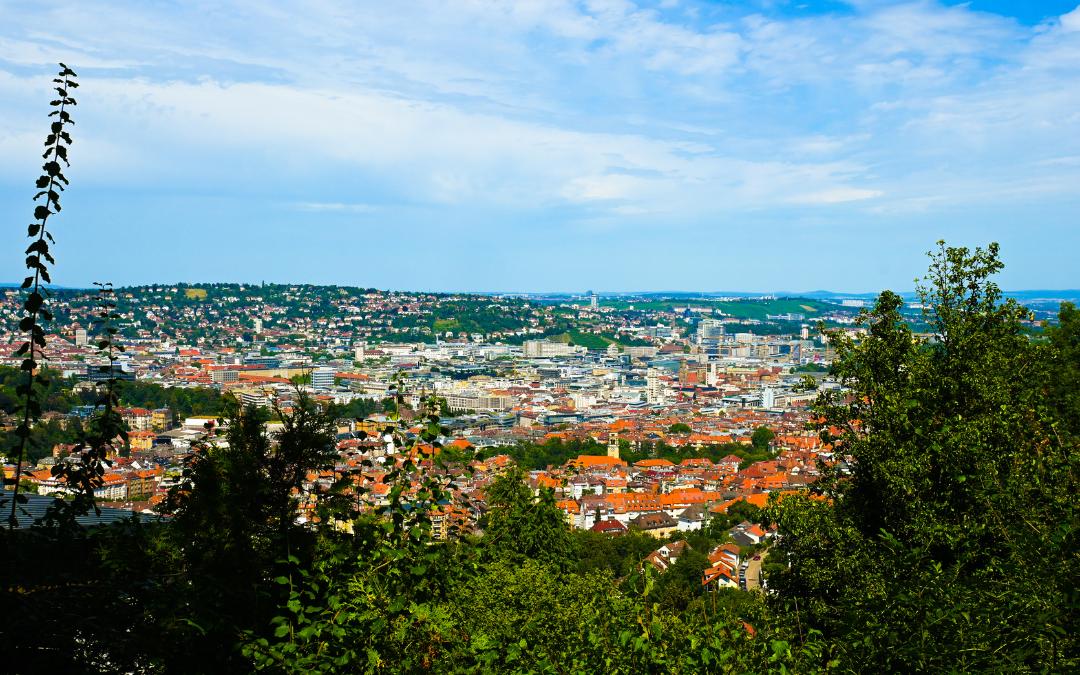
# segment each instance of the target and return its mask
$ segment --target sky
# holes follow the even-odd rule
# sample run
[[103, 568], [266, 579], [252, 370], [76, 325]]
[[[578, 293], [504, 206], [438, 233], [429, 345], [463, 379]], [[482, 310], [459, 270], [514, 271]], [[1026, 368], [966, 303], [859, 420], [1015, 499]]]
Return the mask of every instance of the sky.
[[341, 284], [404, 290], [475, 291], [847, 291], [910, 290], [937, 240], [971, 247], [999, 241], [1006, 268], [997, 281], [1005, 289], [1080, 288], [1080, 11], [1077, 0], [745, 0], [414, 0], [403, 2], [145, 0], [137, 3], [0, 1], [0, 270], [0, 281], [19, 281], [56, 61], [64, 61], [81, 76], [63, 213], [49, 222], [57, 242], [54, 281], [60, 285], [233, 281]]

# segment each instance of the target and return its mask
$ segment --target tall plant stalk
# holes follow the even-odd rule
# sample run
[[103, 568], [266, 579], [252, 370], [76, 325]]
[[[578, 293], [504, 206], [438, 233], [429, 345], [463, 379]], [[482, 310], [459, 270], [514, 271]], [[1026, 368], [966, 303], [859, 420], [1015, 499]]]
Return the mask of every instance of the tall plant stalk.
[[[98, 312], [93, 322], [97, 329], [96, 349], [106, 363], [100, 366], [100, 372], [107, 375], [96, 404], [98, 411], [93, 418], [85, 435], [73, 449], [72, 454], [76, 460], [55, 464], [51, 472], [54, 476], [64, 478], [70, 490], [75, 490], [75, 497], [70, 506], [71, 516], [84, 514], [92, 508], [98, 512], [94, 491], [103, 484], [105, 471], [111, 465], [110, 452], [118, 452], [117, 441], [126, 447], [128, 442], [126, 426], [118, 410], [117, 354], [125, 349], [116, 340], [118, 331], [113, 322], [119, 317], [116, 313], [115, 290], [110, 282], [93, 282], [98, 288]], [[68, 505], [54, 502], [55, 511], [61, 510]]]
[[39, 362], [45, 359], [45, 331], [41, 323], [53, 320], [53, 315], [44, 305], [49, 293], [43, 284], [52, 283], [47, 266], [56, 264], [48, 246], [55, 240], [47, 230], [48, 218], [61, 211], [60, 194], [69, 183], [63, 173], [61, 163], [69, 167], [68, 150], [72, 140], [66, 128], [74, 123], [67, 108], [76, 105], [76, 100], [68, 93], [78, 86], [75, 72], [61, 62], [61, 69], [53, 80], [58, 97], [49, 104], [55, 109], [48, 115], [56, 118], [51, 124], [45, 143], [43, 172], [36, 181], [37, 192], [32, 199], [38, 203], [34, 211], [34, 222], [28, 226], [28, 237], [33, 241], [26, 250], [26, 267], [31, 273], [22, 284], [22, 288], [30, 290], [23, 304], [24, 315], [19, 324], [19, 330], [27, 334], [27, 339], [16, 352], [16, 356], [22, 356], [21, 369], [26, 372], [26, 382], [17, 389], [23, 400], [23, 417], [15, 432], [19, 440], [18, 453], [14, 475], [14, 486], [8, 523], [11, 530], [17, 526], [17, 505], [27, 499], [19, 493], [24, 460], [31, 432], [32, 422], [41, 416], [41, 404], [35, 386], [42, 384], [38, 372]]

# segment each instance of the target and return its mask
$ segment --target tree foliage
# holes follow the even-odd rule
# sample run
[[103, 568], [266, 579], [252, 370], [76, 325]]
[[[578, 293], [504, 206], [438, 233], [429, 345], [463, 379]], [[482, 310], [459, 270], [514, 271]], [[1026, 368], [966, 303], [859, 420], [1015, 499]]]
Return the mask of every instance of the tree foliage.
[[914, 335], [901, 316], [902, 299], [886, 291], [862, 318], [868, 333], [858, 342], [836, 331], [829, 336], [838, 353], [835, 368], [847, 390], [823, 394], [817, 404], [824, 435], [848, 461], [834, 466], [823, 486], [828, 502], [789, 498], [772, 508], [784, 535], [779, 553], [791, 569], [769, 579], [781, 605], [824, 634], [850, 662], [885, 671], [1006, 669], [1067, 670], [1077, 667], [1078, 522], [1075, 501], [1078, 461], [1075, 419], [1067, 413], [1079, 382], [1067, 372], [1076, 365], [1074, 312], [1063, 307], [1062, 323], [1046, 345], [1033, 342], [1020, 329], [1025, 310], [1003, 296], [991, 277], [1001, 269], [997, 245], [974, 251], [940, 246], [920, 287], [931, 335]]

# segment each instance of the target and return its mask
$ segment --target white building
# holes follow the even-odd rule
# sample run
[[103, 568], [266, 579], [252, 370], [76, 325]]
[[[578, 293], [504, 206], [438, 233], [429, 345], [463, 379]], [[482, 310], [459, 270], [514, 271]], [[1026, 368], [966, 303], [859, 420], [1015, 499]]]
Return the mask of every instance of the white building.
[[320, 391], [327, 391], [333, 389], [335, 385], [336, 370], [332, 368], [319, 368], [312, 371], [311, 376], [311, 384], [314, 389]]
[[649, 404], [663, 404], [666, 400], [664, 388], [664, 384], [661, 378], [661, 372], [659, 369], [649, 368], [646, 379], [646, 399]]
[[708, 340], [717, 340], [722, 339], [725, 334], [724, 324], [721, 320], [705, 318], [700, 321], [697, 328], [697, 340], [699, 344]]
[[529, 340], [524, 343], [524, 354], [526, 358], [546, 358], [562, 356], [568, 356], [580, 352], [581, 348], [566, 343], [543, 340]]

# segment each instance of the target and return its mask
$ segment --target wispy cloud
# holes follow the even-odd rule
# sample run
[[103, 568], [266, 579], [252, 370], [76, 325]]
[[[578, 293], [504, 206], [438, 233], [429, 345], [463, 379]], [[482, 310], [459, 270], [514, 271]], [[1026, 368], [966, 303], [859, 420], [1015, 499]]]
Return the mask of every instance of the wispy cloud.
[[318, 213], [371, 213], [376, 211], [377, 207], [369, 204], [353, 203], [313, 202], [301, 202], [290, 205], [295, 209], [299, 211]]
[[47, 94], [46, 63], [70, 59], [83, 75], [75, 168], [96, 184], [146, 192], [166, 184], [188, 196], [236, 192], [247, 202], [261, 199], [295, 213], [378, 214], [388, 222], [430, 212], [457, 224], [458, 232], [528, 232], [537, 224], [603, 222], [602, 232], [617, 231], [623, 221], [636, 232], [667, 232], [674, 224], [708, 239], [727, 222], [803, 223], [822, 232], [838, 223], [853, 228], [880, 217], [1014, 206], [1033, 195], [1060, 216], [1075, 205], [1080, 139], [1080, 9], [1030, 25], [965, 4], [925, 0], [851, 3], [837, 11], [813, 3], [727, 3], [608, 0], [514, 0], [483, 2], [358, 3], [341, 0], [129, 5], [86, 0], [78, 3], [6, 5], [0, 40], [0, 184], [11, 184], [36, 162], [41, 101]]
[[870, 189], [849, 187], [839, 187], [831, 189], [797, 195], [791, 198], [791, 203], [802, 204], [838, 204], [872, 199], [883, 195], [883, 191]]

